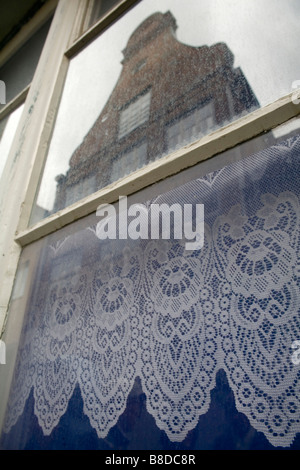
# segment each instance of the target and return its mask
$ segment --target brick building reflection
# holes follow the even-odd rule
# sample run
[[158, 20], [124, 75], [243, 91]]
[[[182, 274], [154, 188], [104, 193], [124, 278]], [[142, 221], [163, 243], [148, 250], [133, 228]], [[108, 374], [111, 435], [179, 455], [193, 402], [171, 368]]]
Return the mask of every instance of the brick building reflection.
[[187, 143], [197, 139], [238, 116], [260, 106], [240, 68], [233, 68], [234, 56], [224, 43], [219, 43], [212, 46], [193, 47], [179, 42], [175, 35], [177, 27], [175, 19], [171, 13], [154, 13], [140, 25], [131, 36], [123, 53], [122, 70], [117, 83], [101, 113], [81, 144], [72, 155], [68, 172], [57, 177], [57, 191], [54, 212], [116, 180], [155, 159]]

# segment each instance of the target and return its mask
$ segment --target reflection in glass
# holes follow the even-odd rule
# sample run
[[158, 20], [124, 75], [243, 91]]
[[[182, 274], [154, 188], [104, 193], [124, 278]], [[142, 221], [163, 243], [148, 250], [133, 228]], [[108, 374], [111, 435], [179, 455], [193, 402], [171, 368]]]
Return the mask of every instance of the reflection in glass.
[[145, 93], [141, 94], [143, 95], [137, 97], [134, 101], [127, 106], [120, 112], [119, 131], [118, 135], [118, 139], [120, 139], [128, 134], [141, 125], [149, 120], [151, 93], [151, 89]]
[[8, 119], [9, 116], [7, 116], [3, 118], [0, 122], [0, 142], [2, 137], [2, 136], [6, 126]]
[[89, 21], [89, 26], [93, 25], [95, 23], [103, 16], [113, 7], [121, 0], [94, 0], [94, 2], [92, 12]]
[[[6, 101], [7, 103], [13, 99], [29, 85], [32, 80], [34, 74], [51, 24], [52, 17], [14, 54], [0, 69], [0, 79], [4, 81], [6, 85]], [[0, 105], [0, 109], [5, 106]]]
[[1, 136], [0, 137], [0, 177], [1, 177], [5, 166], [11, 145], [18, 125], [24, 105], [22, 105], [10, 114], [9, 118], [8, 118]]
[[184, 142], [190, 142], [197, 136], [206, 135], [213, 128], [214, 122], [214, 110], [213, 103], [211, 100], [209, 103], [198, 109], [194, 110], [186, 116], [176, 121], [169, 126], [167, 130], [167, 146], [169, 151], [177, 148]]
[[[70, 66], [45, 168], [31, 222], [39, 220], [41, 211], [47, 216], [115, 181], [154, 160], [195, 140], [290, 91], [296, 67], [287, 66], [278, 73], [278, 62], [282, 55], [281, 47], [263, 46], [259, 58], [257, 52], [257, 37], [261, 43], [274, 30], [278, 15], [284, 6], [285, 14], [274, 37], [275, 43], [287, 24], [291, 38], [299, 37], [299, 28], [294, 18], [299, 14], [292, 1], [288, 6], [280, 0], [276, 1], [277, 11], [269, 11], [269, 1], [263, 0], [257, 8], [257, 2], [249, 2], [242, 9], [233, 1], [191, 1], [189, 11], [183, 11], [182, 2], [165, 0], [161, 2], [143, 0], [71, 61]], [[262, 13], [267, 11], [269, 24], [267, 29]], [[290, 58], [295, 56], [296, 50], [291, 46], [288, 54]], [[275, 78], [270, 84], [269, 76]]]

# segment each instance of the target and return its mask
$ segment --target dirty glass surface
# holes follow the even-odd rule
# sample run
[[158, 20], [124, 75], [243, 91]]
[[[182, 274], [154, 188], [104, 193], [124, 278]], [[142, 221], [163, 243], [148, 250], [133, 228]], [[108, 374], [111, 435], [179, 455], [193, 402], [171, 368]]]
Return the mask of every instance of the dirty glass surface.
[[23, 110], [24, 105], [21, 105], [8, 116], [7, 118], [0, 122], [0, 178], [1, 178], [7, 159], [9, 152], [13, 139], [15, 133]]
[[[128, 209], [136, 203], [149, 214], [154, 204], [181, 207], [183, 216], [188, 205], [204, 204], [204, 242], [201, 249], [187, 250], [185, 237], [156, 238], [99, 238], [99, 214], [92, 214], [26, 247], [23, 251], [7, 324], [3, 337], [7, 350], [7, 363], [1, 370], [0, 395], [0, 423], [4, 415], [4, 405], [8, 399], [0, 443], [0, 449], [102, 449], [108, 451], [140, 449], [145, 450], [248, 449], [300, 449], [300, 369], [299, 344], [300, 336], [299, 205], [300, 189], [299, 180], [300, 124], [298, 119], [142, 191], [128, 198]], [[128, 211], [128, 233], [137, 214]], [[8, 388], [14, 368], [12, 388]], [[121, 218], [116, 224], [121, 228]]]
[[120, 3], [120, 0], [94, 0], [93, 8], [89, 19], [88, 26], [90, 27], [95, 23], [115, 6], [119, 3]]
[[3, 134], [5, 128], [7, 123], [8, 119], [9, 116], [7, 116], [2, 119], [1, 118], [0, 125], [0, 141], [1, 141]]
[[232, 0], [189, 0], [189, 8], [180, 0], [142, 0], [70, 61], [70, 65], [47, 157], [44, 173], [41, 179], [31, 219], [31, 224], [102, 188], [159, 158], [291, 92], [299, 73], [300, 10], [298, 1], [270, 0], [239, 2]]

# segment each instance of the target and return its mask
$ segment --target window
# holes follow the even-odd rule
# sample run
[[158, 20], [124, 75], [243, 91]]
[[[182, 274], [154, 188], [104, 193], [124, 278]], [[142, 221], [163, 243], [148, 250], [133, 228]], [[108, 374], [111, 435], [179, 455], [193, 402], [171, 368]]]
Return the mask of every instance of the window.
[[92, 4], [92, 11], [90, 15], [87, 14], [87, 23], [90, 27], [92, 25], [97, 21], [111, 9], [117, 4], [119, 3], [119, 0], [95, 0]]
[[[242, 7], [235, 1], [190, 0], [188, 10], [181, 0], [114, 1], [110, 10], [108, 3], [79, 0], [75, 2], [60, 1], [26, 99], [9, 160], [17, 163], [1, 191], [1, 225], [7, 229], [0, 232], [1, 338], [6, 344], [6, 365], [0, 368], [0, 448], [147, 448], [151, 449], [244, 448], [300, 448], [298, 410], [299, 372], [290, 355], [293, 342], [299, 331], [299, 238], [297, 222], [299, 215], [299, 107], [291, 93], [298, 78], [299, 10], [293, 1], [278, 0], [271, 10], [269, 0], [251, 1]], [[183, 240], [117, 239], [98, 240], [96, 208], [101, 204], [112, 204], [118, 216], [118, 199], [121, 195], [148, 211], [151, 204], [205, 204], [205, 235], [203, 249], [188, 253]], [[142, 216], [131, 228], [137, 233], [143, 221]]]
[[198, 109], [192, 111], [189, 115], [182, 118], [169, 126], [167, 131], [168, 149], [170, 151], [178, 147], [197, 139], [213, 130], [214, 120], [213, 104], [211, 102]]
[[137, 146], [121, 155], [115, 159], [112, 163], [111, 181], [116, 181], [122, 177], [130, 172], [130, 168], [134, 167], [134, 168], [138, 169], [146, 164], [147, 154], [147, 142]]
[[88, 194], [90, 194], [94, 192], [96, 187], [95, 182], [96, 179], [95, 176], [90, 177], [92, 178], [87, 178], [72, 186], [67, 190], [66, 203], [68, 205], [72, 204], [76, 199], [77, 198], [73, 196], [78, 193], [80, 198]]
[[123, 110], [121, 111], [120, 116], [119, 133], [118, 137], [120, 139], [147, 121], [148, 121], [150, 109], [151, 93], [149, 90], [147, 93], [142, 95], [135, 100]]

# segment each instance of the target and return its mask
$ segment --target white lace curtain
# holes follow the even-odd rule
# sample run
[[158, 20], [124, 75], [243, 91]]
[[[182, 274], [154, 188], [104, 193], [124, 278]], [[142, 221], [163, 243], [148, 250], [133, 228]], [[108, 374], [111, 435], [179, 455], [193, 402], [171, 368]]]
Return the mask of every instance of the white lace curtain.
[[104, 438], [123, 412], [135, 379], [139, 376], [147, 402], [147, 409], [154, 417], [158, 427], [165, 431], [170, 441], [182, 441], [197, 424], [200, 415], [208, 411], [217, 370], [225, 370], [238, 410], [246, 415], [255, 429], [262, 432], [273, 446], [290, 446], [300, 429], [300, 366], [293, 359], [293, 343], [300, 339], [299, 296], [300, 275], [299, 262], [299, 163], [300, 140], [296, 139], [266, 150], [214, 173], [186, 184], [157, 198], [156, 202], [204, 203], [205, 209], [205, 241], [202, 250], [188, 252], [180, 240], [99, 241], [93, 225], [68, 236], [63, 233], [49, 238], [41, 253], [28, 306], [6, 421], [6, 433], [16, 422], [33, 387], [35, 412], [45, 436], [50, 434], [66, 410], [76, 384], [80, 386], [85, 412], [100, 438]]

